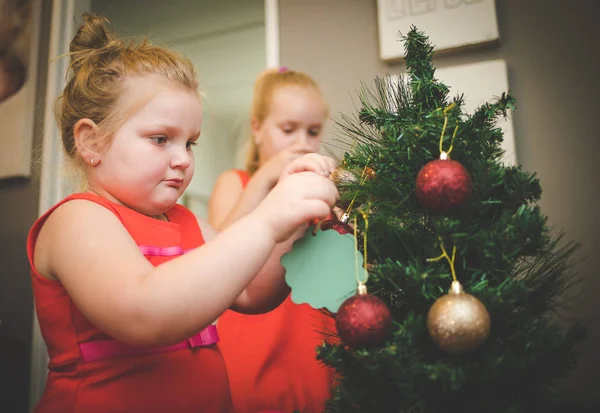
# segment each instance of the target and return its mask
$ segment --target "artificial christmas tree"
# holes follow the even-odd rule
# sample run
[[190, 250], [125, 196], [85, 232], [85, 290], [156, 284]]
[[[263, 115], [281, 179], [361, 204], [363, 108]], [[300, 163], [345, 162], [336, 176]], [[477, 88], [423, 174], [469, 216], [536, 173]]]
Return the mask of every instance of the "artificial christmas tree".
[[[536, 202], [541, 198], [541, 186], [535, 174], [501, 164], [503, 131], [495, 126], [495, 120], [514, 107], [514, 98], [505, 93], [494, 102], [482, 105], [471, 115], [464, 113], [462, 96], [451, 98], [447, 86], [436, 80], [431, 47], [426, 36], [414, 28], [405, 36], [407, 78], [377, 78], [374, 87], [365, 87], [360, 94], [361, 107], [357, 117], [344, 116], [338, 123], [343, 133], [340, 141], [348, 147], [335, 180], [341, 193], [340, 204], [367, 243], [357, 243], [359, 251], [368, 256], [368, 291], [388, 306], [393, 319], [392, 333], [376, 345], [361, 346], [361, 342], [344, 343], [343, 334], [318, 348], [318, 358], [339, 371], [339, 382], [327, 407], [330, 413], [454, 412], [483, 413], [578, 411], [576, 406], [562, 403], [561, 392], [552, 390], [557, 381], [566, 376], [574, 365], [574, 345], [583, 339], [584, 330], [576, 325], [563, 330], [554, 322], [554, 311], [563, 304], [574, 277], [572, 270], [576, 244], [551, 231]], [[345, 329], [350, 321], [344, 317]]]

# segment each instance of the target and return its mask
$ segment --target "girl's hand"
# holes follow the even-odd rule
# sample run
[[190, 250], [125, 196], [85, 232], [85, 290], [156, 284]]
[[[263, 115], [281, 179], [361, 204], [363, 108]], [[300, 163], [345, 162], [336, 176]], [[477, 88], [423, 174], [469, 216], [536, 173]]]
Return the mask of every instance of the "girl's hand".
[[301, 226], [312, 220], [317, 219], [321, 220], [327, 217], [338, 198], [337, 188], [328, 177], [333, 164], [331, 159], [315, 154], [309, 154], [291, 163], [284, 171], [279, 182], [252, 214], [264, 221], [271, 231], [275, 242], [281, 242], [287, 239]]
[[273, 188], [277, 183], [282, 173], [291, 163], [307, 154], [312, 152], [312, 150], [308, 145], [298, 144], [293, 144], [272, 157], [261, 166], [256, 173], [258, 175], [265, 181], [269, 189]]
[[331, 158], [314, 153], [310, 153], [299, 158], [291, 162], [288, 166], [284, 168], [279, 179], [281, 180], [294, 173], [305, 172], [309, 171], [317, 173], [328, 178], [335, 169], [335, 163]]

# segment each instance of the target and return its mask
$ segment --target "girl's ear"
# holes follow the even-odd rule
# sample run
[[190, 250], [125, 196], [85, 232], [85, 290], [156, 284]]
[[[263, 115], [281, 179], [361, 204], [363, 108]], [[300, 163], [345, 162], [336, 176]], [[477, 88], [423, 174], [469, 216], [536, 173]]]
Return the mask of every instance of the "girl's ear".
[[73, 133], [76, 150], [86, 164], [90, 164], [95, 167], [101, 160], [101, 155], [99, 137], [99, 128], [95, 122], [88, 118], [78, 120], [74, 127]]
[[255, 144], [259, 146], [261, 139], [259, 132], [261, 128], [262, 124], [258, 119], [254, 118], [252, 118], [251, 123], [251, 128], [252, 134], [254, 141]]

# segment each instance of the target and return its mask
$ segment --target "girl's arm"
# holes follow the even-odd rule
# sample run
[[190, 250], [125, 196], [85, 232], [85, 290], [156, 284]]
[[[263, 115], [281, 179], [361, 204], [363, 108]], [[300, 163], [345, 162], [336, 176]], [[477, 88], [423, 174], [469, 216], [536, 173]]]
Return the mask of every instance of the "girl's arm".
[[[269, 176], [273, 174], [272, 165], [266, 163], [249, 181], [246, 189], [243, 188], [238, 174], [234, 171], [229, 171], [221, 175], [215, 186], [209, 205], [209, 222], [198, 220], [204, 236], [207, 241], [215, 237], [215, 226], [221, 224], [221, 228], [225, 228], [242, 217], [248, 214], [267, 196], [273, 185]], [[267, 312], [278, 306], [289, 294], [289, 288], [284, 279], [285, 270], [280, 263], [281, 257], [291, 249], [294, 242], [303, 235], [306, 227], [302, 226], [292, 237], [277, 245], [259, 274], [237, 299], [232, 307], [233, 310], [243, 313], [253, 314]], [[325, 176], [329, 176], [334, 167], [333, 161], [324, 157], [325, 162], [321, 164], [320, 173]], [[295, 167], [291, 165], [290, 174], [305, 171], [304, 166]], [[295, 153], [299, 149], [290, 148], [289, 153]], [[277, 173], [281, 176], [281, 166], [277, 166]], [[286, 154], [284, 160], [292, 155]], [[275, 163], [282, 163], [279, 159]]]
[[278, 242], [288, 239], [300, 226], [312, 219], [325, 217], [338, 196], [332, 182], [315, 173], [300, 173], [288, 177], [279, 184], [256, 210], [240, 220], [202, 247], [155, 267], [146, 260], [131, 237], [114, 214], [100, 205], [84, 200], [75, 200], [65, 203], [54, 211], [43, 226], [36, 243], [34, 263], [39, 273], [48, 278], [56, 278], [62, 283], [77, 306], [87, 319], [103, 331], [120, 341], [135, 345], [163, 345], [178, 342], [191, 336], [213, 322], [224, 310], [232, 306], [265, 264]]
[[[270, 311], [275, 308], [284, 301], [290, 291], [289, 287], [284, 280], [285, 271], [280, 262], [282, 256], [291, 250], [293, 243], [305, 233], [306, 226], [301, 226], [290, 238], [283, 242], [277, 244], [272, 253], [258, 274], [237, 298], [231, 308], [233, 310], [241, 313], [250, 314], [257, 314]], [[198, 217], [198, 222], [201, 228], [204, 239], [208, 242], [217, 237], [217, 232], [205, 221]], [[248, 242], [252, 242], [252, 237], [247, 237]]]
[[208, 222], [215, 230], [220, 231], [226, 228], [234, 222], [251, 212], [268, 194], [272, 188], [271, 183], [264, 179], [262, 175], [256, 174], [249, 180], [246, 188], [243, 188], [238, 174], [234, 171], [227, 171], [220, 176], [217, 181], [211, 195], [208, 207]]
[[310, 151], [310, 147], [303, 144], [295, 144], [287, 148], [271, 158], [254, 173], [244, 189], [236, 172], [232, 171], [225, 172], [217, 181], [209, 202], [208, 219], [211, 226], [218, 231], [221, 231], [239, 219], [245, 216], [255, 209], [260, 202], [264, 199], [277, 183], [282, 172], [292, 162]]

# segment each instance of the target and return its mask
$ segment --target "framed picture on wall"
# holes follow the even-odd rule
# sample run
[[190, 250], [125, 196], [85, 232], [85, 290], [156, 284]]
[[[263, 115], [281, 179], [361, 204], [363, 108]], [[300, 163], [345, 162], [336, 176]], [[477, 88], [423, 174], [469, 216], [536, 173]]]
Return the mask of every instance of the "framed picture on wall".
[[31, 161], [36, 107], [35, 107], [41, 12], [42, 0], [0, 0], [0, 149], [0, 179], [10, 177], [29, 176], [31, 172]]
[[[450, 97], [464, 94], [464, 110], [471, 115], [478, 107], [487, 102], [492, 102], [496, 98], [509, 91], [508, 72], [506, 62], [500, 59], [460, 65], [437, 69], [434, 75], [450, 89]], [[517, 157], [512, 117], [512, 111], [508, 111], [508, 118], [499, 117], [496, 122], [496, 126], [502, 129], [503, 133], [502, 147], [504, 154], [502, 161], [506, 166], [513, 166], [517, 164]]]
[[[465, 113], [472, 114], [484, 103], [493, 101], [504, 93], [509, 91], [508, 72], [506, 62], [501, 59], [493, 60], [446, 67], [436, 69], [435, 77], [449, 88], [449, 99], [462, 94], [464, 99], [464, 105], [463, 109]], [[504, 151], [504, 155], [501, 161], [505, 166], [514, 166], [518, 163], [512, 117], [512, 111], [507, 111], [508, 118], [498, 117], [495, 125], [503, 130], [503, 137], [502, 148]], [[392, 86], [398, 81], [397, 75], [390, 75]]]
[[406, 35], [413, 24], [418, 30], [423, 31], [427, 34], [434, 45], [434, 51], [449, 51], [473, 46], [493, 43], [499, 39], [495, 5], [494, 0], [377, 0], [380, 57], [384, 60], [396, 60], [404, 57], [404, 46], [399, 37], [399, 32]]

